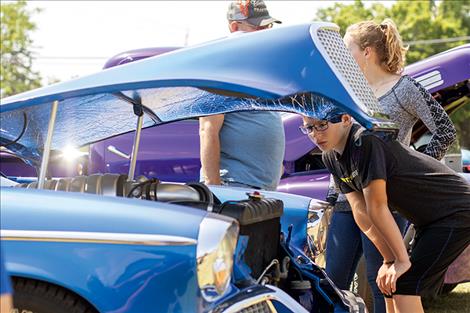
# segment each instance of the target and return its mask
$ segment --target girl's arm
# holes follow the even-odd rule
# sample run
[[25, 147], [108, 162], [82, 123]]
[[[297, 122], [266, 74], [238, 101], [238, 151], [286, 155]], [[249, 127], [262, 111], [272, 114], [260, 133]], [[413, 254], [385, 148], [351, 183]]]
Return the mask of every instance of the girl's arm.
[[442, 107], [432, 96], [428, 91], [417, 82], [411, 78], [412, 85], [410, 92], [413, 96], [405, 103], [406, 109], [411, 111], [415, 116], [423, 122], [432, 134], [431, 139], [424, 152], [426, 154], [438, 160], [442, 159], [450, 146], [456, 140], [456, 131], [454, 125], [445, 111]]

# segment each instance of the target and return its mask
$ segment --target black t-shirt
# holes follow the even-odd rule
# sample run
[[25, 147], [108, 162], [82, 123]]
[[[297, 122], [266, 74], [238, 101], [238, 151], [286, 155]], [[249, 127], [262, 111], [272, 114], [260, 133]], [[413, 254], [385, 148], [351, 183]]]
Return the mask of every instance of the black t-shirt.
[[366, 131], [361, 133], [360, 125], [353, 125], [342, 155], [332, 151], [323, 154], [323, 161], [333, 175], [336, 184], [344, 195], [353, 191], [361, 192], [372, 180], [381, 179], [385, 180], [389, 207], [397, 211], [418, 227], [433, 226], [470, 227], [470, 186], [464, 178], [440, 162], [426, 155], [413, 150], [394, 140], [383, 139], [378, 135]]

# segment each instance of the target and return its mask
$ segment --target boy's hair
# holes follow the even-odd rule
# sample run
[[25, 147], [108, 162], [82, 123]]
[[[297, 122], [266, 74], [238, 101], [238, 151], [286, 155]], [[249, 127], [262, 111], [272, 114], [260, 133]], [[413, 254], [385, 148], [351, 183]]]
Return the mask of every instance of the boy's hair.
[[335, 105], [331, 103], [317, 103], [314, 107], [312, 114], [309, 114], [309, 117], [320, 120], [329, 120], [327, 121], [335, 120], [339, 117], [340, 119], [343, 114], [348, 114], [343, 110]]

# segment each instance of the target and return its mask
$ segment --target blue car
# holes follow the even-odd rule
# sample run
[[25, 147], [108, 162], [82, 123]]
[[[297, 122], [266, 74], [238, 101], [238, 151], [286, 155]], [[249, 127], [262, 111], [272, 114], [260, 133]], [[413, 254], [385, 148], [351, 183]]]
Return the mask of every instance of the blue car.
[[[134, 175], [141, 129], [179, 120], [236, 111], [271, 110], [318, 116], [319, 104], [339, 106], [370, 131], [396, 134], [396, 127], [379, 112], [377, 101], [354, 60], [345, 47], [335, 24], [315, 23], [267, 30], [234, 36], [108, 69], [91, 75], [2, 99], [0, 109], [0, 142], [3, 152], [15, 155], [38, 169], [38, 178], [32, 181], [10, 180], [2, 176], [1, 199], [1, 236], [5, 250], [6, 267], [13, 280], [15, 292], [14, 301], [19, 312], [130, 312], [366, 312], [363, 300], [348, 291], [339, 290], [315, 262], [317, 241], [307, 239], [307, 228], [321, 230], [321, 222], [326, 203], [306, 197], [277, 192], [258, 191], [240, 188], [163, 182]], [[127, 175], [109, 173], [53, 179], [47, 173], [49, 161], [65, 146], [81, 146], [135, 130], [135, 137]]]

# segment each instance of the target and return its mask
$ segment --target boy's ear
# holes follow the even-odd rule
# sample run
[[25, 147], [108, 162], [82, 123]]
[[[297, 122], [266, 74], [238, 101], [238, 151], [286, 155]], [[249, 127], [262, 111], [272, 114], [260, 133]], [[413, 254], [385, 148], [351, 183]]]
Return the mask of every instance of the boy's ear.
[[349, 126], [352, 122], [352, 117], [348, 114], [343, 114], [341, 118], [342, 120], [342, 124], [343, 122], [344, 126]]

